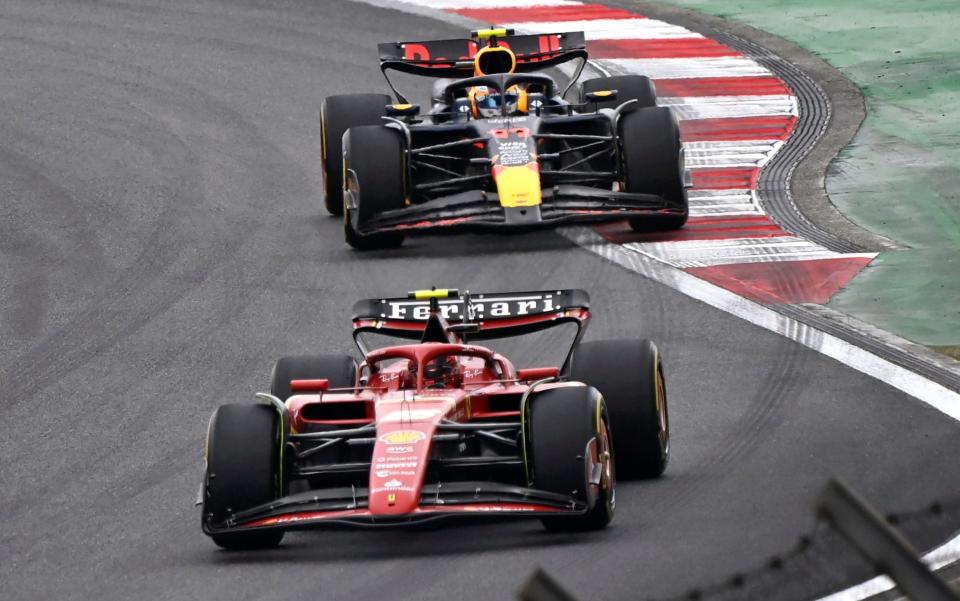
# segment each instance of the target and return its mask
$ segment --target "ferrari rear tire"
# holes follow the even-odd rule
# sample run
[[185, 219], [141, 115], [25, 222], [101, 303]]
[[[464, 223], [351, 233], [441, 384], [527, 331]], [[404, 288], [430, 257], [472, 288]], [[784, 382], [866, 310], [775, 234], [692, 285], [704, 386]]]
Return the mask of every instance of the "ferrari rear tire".
[[342, 216], [343, 205], [342, 156], [342, 136], [350, 128], [355, 126], [380, 124], [386, 113], [385, 106], [391, 102], [390, 97], [384, 94], [371, 94], [351, 94], [330, 96], [324, 99], [320, 110], [321, 165], [324, 183], [324, 201], [326, 209], [331, 215]]
[[403, 241], [403, 235], [396, 233], [360, 233], [369, 220], [386, 211], [403, 208], [405, 196], [404, 181], [404, 145], [400, 133], [395, 129], [382, 126], [363, 126], [351, 128], [343, 136], [344, 160], [344, 170], [348, 179], [344, 202], [344, 229], [346, 243], [359, 250], [369, 250], [399, 247]]
[[619, 131], [626, 192], [656, 194], [665, 200], [675, 212], [663, 215], [653, 215], [631, 218], [629, 224], [636, 231], [653, 231], [679, 229], [686, 223], [689, 211], [687, 193], [684, 183], [684, 156], [678, 121], [669, 107], [646, 107], [627, 113], [620, 119]]
[[[598, 391], [590, 386], [557, 388], [534, 394], [528, 404], [529, 409], [526, 416], [527, 458], [527, 469], [534, 488], [574, 497], [588, 506], [586, 513], [576, 516], [559, 516], [545, 517], [541, 520], [546, 528], [553, 531], [573, 531], [604, 529], [614, 516], [616, 480], [611, 442], [610, 422], [604, 402]], [[600, 464], [600, 479], [598, 483], [591, 483], [586, 460], [588, 456], [592, 458], [592, 464]]]
[[669, 458], [669, 421], [666, 390], [661, 357], [655, 344], [649, 340], [605, 340], [580, 343], [573, 354], [571, 379], [598, 388], [606, 402], [610, 416], [618, 474], [622, 479], [651, 478], [660, 476], [666, 468]]
[[[202, 514], [206, 524], [214, 525], [222, 523], [234, 513], [270, 502], [283, 494], [284, 486], [280, 464], [280, 420], [275, 410], [265, 405], [230, 404], [219, 407], [211, 420], [207, 440], [205, 484]], [[250, 549], [275, 547], [281, 542], [284, 532], [270, 531], [231, 532], [212, 534], [213, 542], [226, 549]]]
[[328, 379], [330, 388], [344, 388], [354, 386], [357, 368], [357, 364], [354, 358], [348, 355], [302, 355], [281, 358], [275, 363], [271, 378], [271, 394], [285, 402], [291, 395], [290, 380], [305, 379]]
[[630, 100], [637, 100], [636, 108], [656, 106], [656, 90], [652, 80], [648, 77], [640, 75], [620, 75], [622, 76], [601, 77], [584, 81], [581, 87], [580, 103], [585, 102], [585, 93], [606, 90], [617, 90], [617, 99], [599, 102], [597, 107], [614, 109], [621, 104]]

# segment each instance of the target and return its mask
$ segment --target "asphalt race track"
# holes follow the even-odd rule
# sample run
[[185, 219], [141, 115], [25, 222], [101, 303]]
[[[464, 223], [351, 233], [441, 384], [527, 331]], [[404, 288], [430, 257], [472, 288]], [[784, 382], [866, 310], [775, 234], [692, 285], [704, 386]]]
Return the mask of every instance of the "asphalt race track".
[[[414, 239], [397, 252], [361, 255], [344, 246], [339, 221], [322, 213], [318, 159], [318, 111], [323, 95], [385, 89], [376, 66], [376, 42], [394, 38], [460, 37], [458, 28], [360, 4], [299, 0], [122, 2], [6, 0], [0, 6], [0, 264], [0, 579], [5, 599], [507, 599], [537, 564], [584, 598], [627, 599], [672, 593], [731, 574], [783, 549], [814, 522], [810, 504], [828, 476], [835, 473], [885, 510], [909, 509], [951, 492], [960, 475], [960, 424], [884, 384], [795, 344], [628, 272], [549, 232], [519, 237], [477, 236]], [[533, 522], [409, 531], [326, 531], [292, 534], [276, 552], [226, 553], [201, 534], [195, 500], [208, 416], [219, 403], [244, 401], [267, 386], [273, 360], [285, 354], [350, 350], [349, 312], [354, 300], [433, 284], [489, 291], [582, 286], [592, 293], [596, 318], [589, 337], [644, 336], [658, 341], [667, 361], [673, 457], [664, 480], [620, 485], [617, 520], [605, 533], [551, 536]]]

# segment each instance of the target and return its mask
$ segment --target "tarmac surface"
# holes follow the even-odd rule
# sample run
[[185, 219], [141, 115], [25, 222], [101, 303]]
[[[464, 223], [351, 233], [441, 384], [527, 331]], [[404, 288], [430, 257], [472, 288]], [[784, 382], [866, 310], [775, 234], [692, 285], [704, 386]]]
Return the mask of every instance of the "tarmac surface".
[[[813, 523], [812, 501], [827, 477], [837, 475], [885, 511], [911, 509], [952, 493], [960, 473], [960, 424], [874, 379], [602, 260], [553, 234], [414, 239], [398, 252], [361, 254], [344, 246], [339, 222], [321, 211], [317, 111], [325, 94], [385, 89], [376, 66], [376, 42], [405, 37], [428, 38], [464, 35], [452, 26], [360, 4], [298, 0], [270, 1], [42, 2], [9, 0], [0, 9], [0, 91], [5, 117], [0, 123], [0, 375], [4, 388], [0, 413], [0, 578], [6, 599], [31, 599], [506, 599], [538, 564], [583, 598], [620, 599], [665, 595], [726, 577], [786, 548]], [[220, 403], [245, 401], [267, 386], [273, 360], [289, 353], [350, 351], [349, 312], [354, 300], [436, 284], [478, 291], [578, 287], [591, 291], [595, 315], [589, 338], [644, 336], [657, 340], [666, 359], [672, 435], [672, 461], [663, 480], [620, 485], [616, 520], [608, 531], [581, 535], [546, 535], [536, 523], [509, 523], [408, 531], [325, 531], [290, 535], [280, 550], [257, 553], [224, 553], [201, 534], [194, 500], [202, 468], [202, 444], [209, 414]]]

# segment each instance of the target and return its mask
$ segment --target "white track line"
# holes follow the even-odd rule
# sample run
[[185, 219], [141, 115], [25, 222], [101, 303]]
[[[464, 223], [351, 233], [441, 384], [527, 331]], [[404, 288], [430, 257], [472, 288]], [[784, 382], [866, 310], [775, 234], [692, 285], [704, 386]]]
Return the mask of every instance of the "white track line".
[[835, 252], [802, 238], [786, 235], [761, 238], [756, 237], [721, 239], [691, 240], [668, 242], [629, 243], [622, 245], [626, 248], [682, 269], [719, 265], [770, 262], [789, 260], [813, 260], [858, 257], [874, 258], [877, 253], [852, 254]]
[[686, 167], [693, 169], [705, 167], [756, 167], [764, 165], [779, 149], [784, 143], [779, 140], [758, 140], [754, 141], [710, 141], [690, 142], [684, 144], [685, 158]]
[[601, 19], [547, 22], [521, 22], [504, 24], [505, 26], [513, 28], [519, 33], [542, 33], [583, 31], [587, 40], [610, 39], [659, 39], [702, 38], [702, 35], [691, 31], [685, 28], [653, 19], [638, 18], [634, 19]]
[[557, 230], [563, 235], [579, 245], [629, 270], [654, 280], [714, 307], [768, 330], [779, 334], [836, 360], [914, 397], [952, 418], [960, 421], [960, 394], [892, 362], [841, 339], [778, 313], [767, 307], [739, 296], [734, 293], [646, 255], [631, 251], [619, 245], [609, 243], [588, 227], [570, 227]]
[[689, 191], [688, 195], [691, 201], [699, 200], [722, 199], [727, 199], [737, 197], [748, 197], [752, 199], [755, 192], [751, 189], [723, 189], [719, 190], [701, 189]]
[[692, 217], [725, 217], [748, 216], [754, 215], [757, 216], [763, 215], [762, 211], [754, 205], [744, 204], [734, 204], [722, 206], [698, 206], [691, 204], [689, 208], [689, 215]]
[[796, 97], [788, 95], [754, 95], [746, 96], [658, 97], [657, 105], [671, 107], [680, 119], [707, 119], [764, 116], [798, 116]]
[[624, 74], [642, 74], [654, 79], [678, 79], [716, 77], [737, 77], [772, 76], [769, 70], [747, 57], [702, 57], [700, 58], [657, 58], [641, 59], [633, 58], [598, 60], [613, 72]]
[[689, 199], [690, 215], [695, 217], [702, 216], [718, 217], [733, 216], [760, 216], [765, 215], [758, 205], [754, 190], [696, 190], [689, 192]]

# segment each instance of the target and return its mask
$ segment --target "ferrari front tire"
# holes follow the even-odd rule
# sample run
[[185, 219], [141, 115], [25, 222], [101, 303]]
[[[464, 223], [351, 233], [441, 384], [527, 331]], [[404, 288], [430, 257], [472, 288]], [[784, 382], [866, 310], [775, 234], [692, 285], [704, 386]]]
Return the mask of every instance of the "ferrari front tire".
[[405, 195], [404, 182], [404, 145], [399, 131], [383, 126], [364, 126], [351, 128], [343, 136], [344, 160], [344, 169], [347, 179], [347, 189], [344, 200], [344, 230], [346, 243], [359, 250], [371, 250], [399, 247], [403, 241], [403, 235], [394, 232], [380, 233], [362, 233], [369, 221], [383, 212], [403, 208]]
[[[211, 420], [208, 434], [202, 515], [205, 525], [218, 526], [235, 513], [267, 503], [282, 495], [284, 488], [280, 463], [280, 446], [279, 417], [274, 409], [265, 405], [230, 404], [219, 407]], [[226, 549], [245, 549], [268, 548], [279, 545], [284, 535], [283, 531], [255, 531], [214, 533], [210, 536], [216, 544]]]
[[689, 210], [687, 192], [684, 183], [684, 156], [678, 123], [672, 111], [667, 107], [648, 107], [632, 111], [622, 116], [619, 123], [619, 134], [626, 192], [660, 195], [673, 211], [669, 214], [644, 216], [632, 218], [629, 222], [634, 231], [647, 231], [670, 230], [681, 228], [687, 221]]
[[385, 106], [391, 102], [390, 97], [384, 94], [369, 94], [354, 94], [336, 95], [325, 98], [321, 106], [320, 117], [321, 155], [320, 159], [323, 178], [325, 208], [331, 215], [342, 216], [343, 205], [342, 156], [342, 136], [348, 129], [355, 126], [380, 124], [386, 112]]
[[661, 358], [656, 345], [649, 339], [633, 340], [603, 340], [580, 343], [574, 351], [571, 378], [597, 388], [603, 396], [610, 413], [617, 469], [621, 478], [652, 478], [660, 476], [666, 468], [669, 458], [669, 422], [666, 389]]
[[[529, 402], [529, 412], [527, 416], [527, 469], [534, 488], [576, 498], [587, 506], [587, 512], [576, 516], [562, 515], [541, 518], [545, 528], [552, 531], [600, 530], [606, 527], [614, 516], [616, 479], [611, 441], [610, 422], [604, 402], [597, 390], [587, 385], [552, 389], [533, 395]], [[600, 466], [600, 482], [590, 482], [591, 474], [587, 473], [591, 464]]]

